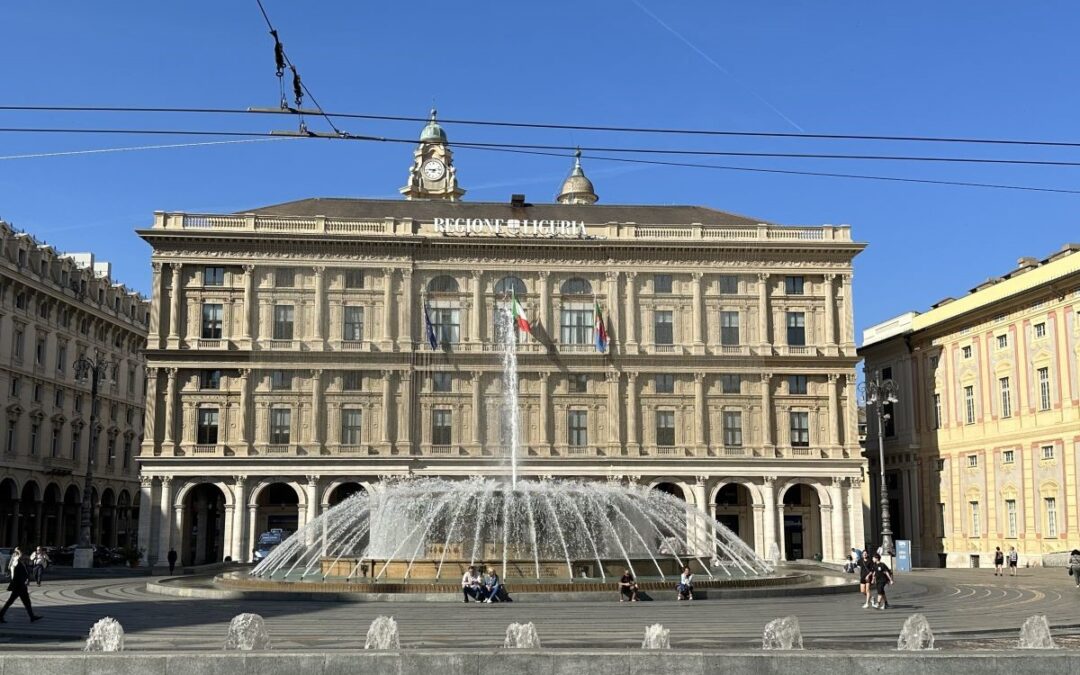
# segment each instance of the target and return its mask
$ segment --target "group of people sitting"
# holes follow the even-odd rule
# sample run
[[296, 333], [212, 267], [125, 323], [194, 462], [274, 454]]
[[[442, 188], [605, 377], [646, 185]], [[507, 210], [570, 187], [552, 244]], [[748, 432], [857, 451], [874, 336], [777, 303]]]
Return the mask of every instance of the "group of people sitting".
[[494, 568], [489, 567], [483, 575], [479, 572], [475, 566], [470, 566], [463, 576], [462, 581], [463, 601], [467, 603], [471, 599], [477, 602], [489, 603], [498, 602], [513, 602], [506, 590]]
[[[620, 602], [627, 601], [634, 602], [638, 601], [639, 588], [635, 578], [631, 570], [626, 569], [619, 582]], [[684, 567], [680, 577], [680, 581], [676, 587], [677, 595], [677, 600], [693, 600], [693, 575], [688, 567]]]

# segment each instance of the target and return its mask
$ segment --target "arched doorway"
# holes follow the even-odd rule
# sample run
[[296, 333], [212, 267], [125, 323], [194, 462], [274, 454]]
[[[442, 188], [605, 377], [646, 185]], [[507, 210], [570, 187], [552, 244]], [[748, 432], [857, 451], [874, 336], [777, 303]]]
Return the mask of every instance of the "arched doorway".
[[44, 530], [43, 545], [56, 546], [62, 545], [61, 536], [61, 521], [63, 513], [62, 493], [59, 486], [55, 483], [51, 483], [45, 488], [43, 513], [44, 517]]
[[334, 487], [326, 497], [326, 505], [331, 508], [357, 494], [366, 492], [365, 488], [359, 483], [355, 482], [344, 482]]
[[679, 485], [669, 482], [662, 482], [654, 485], [652, 488], [671, 495], [681, 500], [686, 501], [685, 493]]
[[17, 545], [17, 536], [19, 505], [19, 494], [17, 485], [13, 479], [5, 478], [0, 483], [0, 544], [6, 547], [12, 547]]
[[256, 502], [257, 508], [255, 524], [253, 531], [257, 539], [258, 535], [274, 530], [281, 530], [285, 538], [299, 528], [299, 495], [292, 485], [282, 482], [277, 482], [266, 485], [259, 491]]
[[104, 547], [116, 547], [116, 500], [114, 491], [110, 488], [106, 488], [102, 493], [101, 498], [101, 504], [98, 511], [99, 527], [99, 538], [97, 542]]
[[224, 556], [226, 515], [226, 499], [222, 490], [216, 485], [208, 483], [200, 483], [188, 489], [182, 498], [181, 540], [179, 550], [181, 565], [200, 565], [223, 561]]
[[18, 545], [22, 546], [24, 551], [31, 551], [33, 547], [39, 545], [42, 540], [41, 531], [41, 525], [44, 519], [42, 512], [41, 491], [36, 481], [30, 480], [24, 484], [21, 495], [19, 511]]
[[803, 483], [792, 483], [784, 490], [782, 501], [782, 552], [785, 560], [812, 559], [823, 559], [823, 541], [822, 532], [821, 503], [817, 490], [811, 485]]
[[718, 522], [736, 535], [751, 548], [755, 548], [755, 527], [753, 507], [754, 499], [748, 486], [737, 483], [726, 483], [720, 487], [715, 496], [715, 517]]
[[79, 488], [71, 484], [64, 493], [61, 520], [61, 545], [77, 545], [79, 536], [82, 498]]

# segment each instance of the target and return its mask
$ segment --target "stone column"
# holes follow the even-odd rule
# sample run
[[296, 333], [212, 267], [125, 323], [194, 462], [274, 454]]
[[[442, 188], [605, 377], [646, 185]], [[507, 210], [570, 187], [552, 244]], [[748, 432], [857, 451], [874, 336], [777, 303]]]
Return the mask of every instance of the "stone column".
[[550, 308], [551, 304], [548, 284], [550, 272], [541, 270], [538, 274], [539, 316], [538, 318], [547, 336], [553, 341], [557, 340], [557, 336], [552, 329], [550, 315]]
[[383, 414], [381, 434], [381, 444], [388, 452], [391, 445], [390, 430], [392, 395], [391, 387], [392, 371], [387, 370], [382, 373], [382, 400]]
[[623, 342], [622, 336], [619, 332], [620, 328], [619, 319], [620, 311], [618, 293], [618, 283], [619, 271], [609, 271], [605, 274], [607, 282], [607, 320], [609, 327], [609, 332], [614, 332], [615, 338], [609, 346], [609, 353], [614, 353], [617, 343]]
[[841, 563], [846, 556], [847, 548], [845, 544], [843, 504], [842, 478], [834, 477], [828, 488], [829, 493], [832, 504], [831, 525], [833, 560]]
[[764, 476], [762, 491], [764, 505], [763, 522], [764, 536], [763, 540], [764, 546], [763, 557], [767, 560], [772, 560], [774, 544], [777, 544], [777, 515], [775, 485], [776, 478], [772, 476]]
[[181, 566], [186, 564], [184, 559], [185, 555], [183, 548], [185, 526], [184, 509], [182, 505], [177, 505], [172, 508], [173, 514], [173, 538], [172, 545], [177, 548], [178, 558], [177, 566]]
[[[638, 420], [639, 414], [638, 407], [637, 386], [636, 381], [637, 377], [637, 373], [630, 371], [627, 375], [628, 380], [627, 389], [627, 455], [638, 455], [640, 451], [638, 432]], [[627, 319], [628, 323], [633, 321], [631, 313], [627, 313]]]
[[[137, 546], [145, 551], [146, 559], [145, 563], [152, 567], [157, 559], [157, 552], [152, 546], [153, 512], [153, 477], [145, 475], [140, 477], [139, 515], [137, 541]], [[60, 539], [64, 538], [63, 525], [63, 504], [58, 514], [57, 532]]]
[[849, 481], [849, 496], [848, 501], [849, 523], [851, 533], [852, 547], [862, 548], [866, 542], [866, 535], [864, 527], [864, 517], [862, 487], [863, 479], [859, 477], [851, 477]]
[[241, 335], [241, 339], [245, 344], [249, 348], [254, 337], [253, 322], [253, 315], [256, 307], [254, 298], [255, 266], [251, 264], [245, 264], [243, 267], [244, 271], [243, 282], [243, 299], [244, 307], [242, 319]]
[[412, 286], [412, 269], [404, 267], [401, 271], [402, 278], [400, 300], [401, 305], [400, 322], [398, 333], [398, 347], [400, 351], [411, 351], [413, 347], [412, 311], [413, 305]]
[[772, 382], [772, 373], [760, 373], [762, 386], [761, 395], [761, 415], [762, 445], [766, 455], [771, 457], [774, 446], [772, 423], [772, 394], [771, 390]]
[[409, 455], [412, 447], [411, 434], [413, 422], [411, 415], [413, 371], [402, 371], [400, 378], [400, 391], [401, 405], [397, 430], [398, 440], [397, 445], [398, 451]]
[[768, 283], [770, 275], [767, 273], [758, 273], [759, 301], [758, 305], [759, 323], [759, 343], [762, 353], [766, 353], [768, 349], [771, 354], [771, 346], [772, 338], [769, 331], [769, 314]]
[[837, 344], [836, 331], [835, 274], [827, 274], [824, 276], [825, 284], [825, 336], [824, 343], [826, 347], [832, 347]]
[[608, 414], [608, 429], [609, 433], [608, 444], [610, 451], [615, 454], [620, 454], [621, 446], [621, 440], [620, 435], [621, 427], [619, 399], [620, 375], [617, 371], [609, 371], [606, 375], [607, 384]]
[[694, 425], [695, 437], [695, 453], [700, 456], [704, 456], [706, 449], [706, 444], [705, 427], [708, 420], [708, 410], [706, 406], [705, 391], [705, 374], [698, 371], [695, 375], [695, 421]]
[[170, 456], [174, 454], [175, 448], [174, 431], [175, 433], [175, 413], [177, 393], [176, 390], [177, 368], [167, 368], [167, 374], [168, 374], [165, 405], [164, 434], [164, 438], [162, 446], [162, 454]]
[[155, 450], [156, 440], [156, 428], [158, 375], [158, 368], [152, 367], [146, 367], [147, 380], [145, 396], [145, 406], [143, 429], [143, 439], [141, 447], [141, 454], [145, 456], [152, 456]]
[[244, 534], [246, 525], [245, 518], [247, 512], [246, 503], [247, 499], [246, 484], [246, 476], [240, 475], [234, 477], [234, 501], [232, 534], [232, 555], [235, 562], [248, 562], [250, 558], [250, 551], [246, 551]]
[[636, 280], [637, 272], [631, 271], [626, 273], [627, 280], [626, 285], [626, 303], [625, 322], [626, 338], [625, 342], [628, 353], [636, 354], [638, 350], [637, 321], [637, 316], [640, 310], [637, 306], [636, 289]]
[[835, 373], [829, 373], [827, 382], [828, 390], [828, 422], [829, 444], [831, 450], [836, 450], [840, 448], [839, 431], [839, 425], [840, 415], [838, 391], [838, 375]]
[[[471, 429], [470, 444], [478, 454], [481, 445], [480, 430], [482, 415], [482, 373], [479, 371], [472, 371], [471, 384], [472, 388], [471, 395]], [[495, 442], [501, 442], [501, 438]]]
[[250, 383], [251, 369], [245, 368], [239, 369], [240, 391], [240, 400], [238, 414], [238, 421], [239, 445], [244, 448], [246, 454], [250, 449], [253, 440], [249, 421], [253, 415], [251, 408]]
[[539, 374], [539, 413], [540, 417], [539, 424], [539, 440], [544, 449], [550, 451], [551, 443], [551, 439], [549, 435], [550, 411], [550, 388], [549, 373], [541, 371]]
[[164, 346], [161, 334], [161, 327], [162, 268], [164, 263], [157, 261], [152, 261], [152, 270], [151, 300], [147, 347], [160, 349]]
[[[711, 537], [708, 530], [703, 522], [696, 520], [691, 526], [688, 533], [691, 538], [690, 542], [691, 550], [697, 555], [709, 559], [712, 555], [710, 548]], [[705, 502], [706, 498], [706, 490], [707, 476], [696, 476], [695, 481], [690, 487], [690, 491], [694, 504], [698, 509], [707, 513], [709, 512]]]
[[472, 306], [469, 318], [470, 333], [469, 342], [478, 343], [482, 342], [482, 316], [484, 312], [482, 298], [482, 271], [475, 269], [471, 271]]
[[854, 349], [854, 325], [853, 320], [852, 273], [848, 273], [841, 275], [843, 294], [842, 312], [841, 314], [840, 343], [846, 354]]
[[158, 564], [166, 564], [168, 553], [172, 545], [173, 516], [171, 485], [171, 477], [165, 476], [160, 478], [161, 486], [160, 501], [158, 505], [159, 511], [159, 534], [158, 538], [159, 546], [157, 560]]
[[169, 328], [167, 343], [167, 348], [174, 349], [179, 347], [179, 328], [181, 312], [182, 280], [182, 263], [175, 262], [170, 264], [172, 275], [172, 282], [170, 292], [170, 305]]
[[257, 505], [251, 504], [247, 506], [248, 515], [247, 524], [247, 547], [245, 553], [245, 559], [249, 560], [253, 555], [256, 544], [256, 538], [258, 534], [258, 516]]
[[321, 421], [321, 405], [322, 401], [321, 380], [323, 371], [319, 369], [312, 369], [311, 425], [310, 441], [315, 450], [321, 450], [321, 437], [320, 433]]
[[703, 336], [703, 318], [704, 314], [703, 299], [703, 273], [694, 271], [693, 276], [692, 330], [693, 334], [693, 341], [692, 352], [695, 354], [704, 354], [705, 350]]
[[324, 278], [325, 266], [314, 266], [315, 297], [314, 304], [312, 337], [314, 346], [319, 349], [325, 348], [324, 318], [325, 293], [324, 284]]
[[[308, 475], [305, 492], [306, 505], [307, 509], [306, 523], [311, 523], [318, 517], [319, 513], [318, 483], [320, 477], [317, 475]], [[314, 537], [314, 531], [308, 536]]]
[[382, 336], [382, 341], [381, 348], [385, 351], [390, 351], [393, 346], [393, 341], [391, 327], [393, 299], [393, 280], [394, 268], [387, 267], [383, 269], [384, 275], [383, 279], [384, 289], [383, 299]]

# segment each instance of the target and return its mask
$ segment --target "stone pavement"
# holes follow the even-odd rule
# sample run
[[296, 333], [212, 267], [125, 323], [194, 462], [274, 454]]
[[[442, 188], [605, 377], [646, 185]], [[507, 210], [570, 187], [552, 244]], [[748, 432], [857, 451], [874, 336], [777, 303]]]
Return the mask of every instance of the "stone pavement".
[[645, 626], [658, 622], [671, 629], [672, 647], [690, 649], [746, 649], [759, 647], [763, 626], [771, 619], [792, 614], [799, 618], [808, 649], [893, 649], [902, 624], [911, 613], [924, 613], [944, 647], [1011, 646], [1025, 617], [1045, 613], [1061, 644], [1080, 644], [1080, 592], [1061, 568], [1021, 570], [1019, 577], [994, 577], [991, 570], [923, 570], [901, 575], [891, 590], [893, 610], [863, 610], [858, 594], [683, 602], [619, 603], [613, 591], [610, 602], [523, 602], [489, 605], [450, 603], [346, 603], [307, 601], [212, 600], [175, 598], [146, 592], [146, 577], [54, 580], [32, 590], [33, 601], [46, 620], [30, 625], [21, 606], [13, 606], [0, 630], [0, 650], [79, 649], [93, 622], [107, 615], [118, 619], [127, 631], [127, 648], [134, 651], [161, 650], [221, 649], [229, 620], [240, 612], [255, 612], [265, 617], [275, 649], [362, 649], [369, 622], [379, 614], [393, 615], [399, 623], [403, 647], [479, 648], [500, 646], [508, 623], [534, 621], [545, 648], [639, 647]]

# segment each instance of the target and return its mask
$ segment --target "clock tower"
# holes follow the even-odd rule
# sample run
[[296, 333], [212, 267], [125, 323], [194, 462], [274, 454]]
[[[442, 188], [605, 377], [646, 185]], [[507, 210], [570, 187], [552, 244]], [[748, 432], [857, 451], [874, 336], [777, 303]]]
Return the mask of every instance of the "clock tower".
[[409, 171], [407, 184], [399, 190], [407, 199], [439, 199], [453, 201], [458, 200], [467, 192], [458, 186], [456, 173], [446, 135], [436, 119], [436, 110], [432, 108], [429, 121], [421, 133], [420, 141], [414, 152], [414, 159]]

